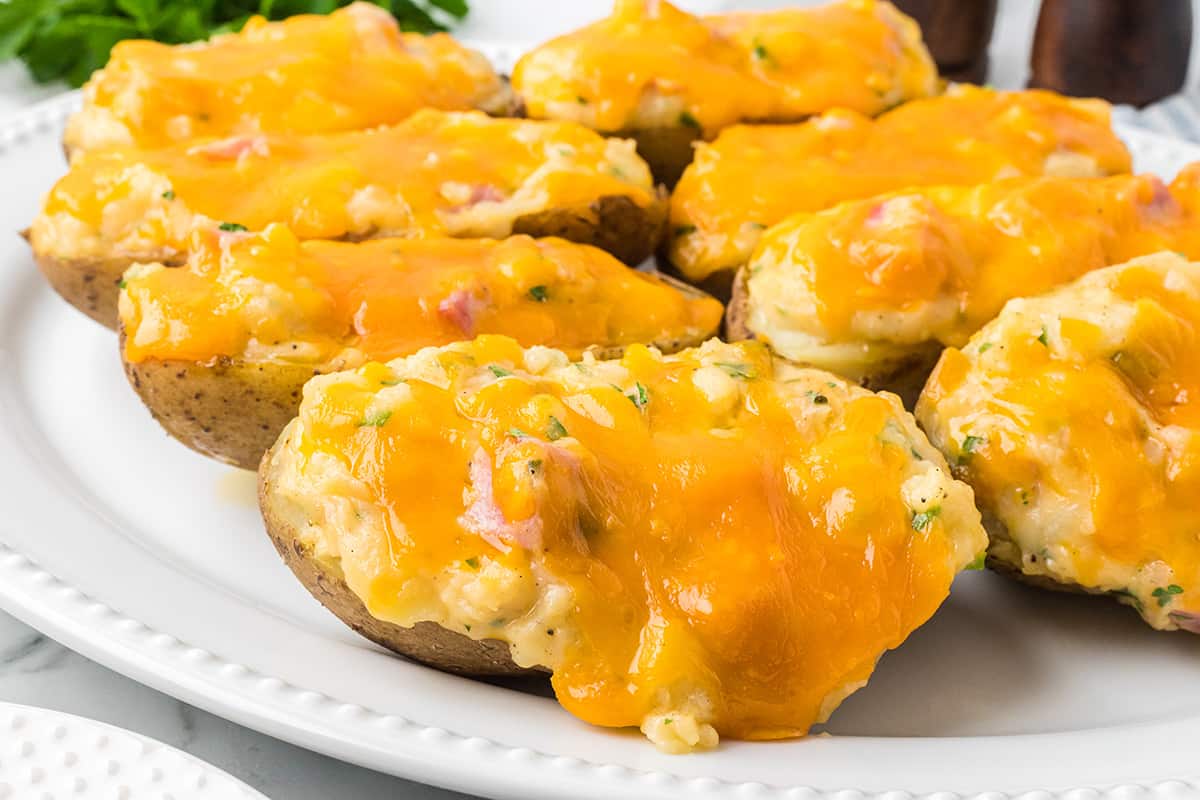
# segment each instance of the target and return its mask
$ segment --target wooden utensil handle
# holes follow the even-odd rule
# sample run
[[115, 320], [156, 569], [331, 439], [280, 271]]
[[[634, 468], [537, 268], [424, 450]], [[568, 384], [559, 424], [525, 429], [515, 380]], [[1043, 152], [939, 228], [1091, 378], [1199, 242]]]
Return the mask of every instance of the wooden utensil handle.
[[954, 79], [980, 81], [985, 77], [988, 60], [987, 49], [992, 35], [998, 0], [896, 0], [897, 7], [914, 18], [921, 26], [924, 39], [943, 76]]

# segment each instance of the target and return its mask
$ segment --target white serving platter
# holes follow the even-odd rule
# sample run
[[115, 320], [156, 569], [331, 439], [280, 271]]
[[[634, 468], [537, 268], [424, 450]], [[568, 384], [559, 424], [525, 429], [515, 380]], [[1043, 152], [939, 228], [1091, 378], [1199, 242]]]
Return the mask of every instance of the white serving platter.
[[0, 703], [0, 798], [118, 798], [126, 800], [267, 800], [264, 796], [211, 765], [171, 747], [120, 728], [52, 710]]
[[[0, 229], [11, 233], [0, 237], [0, 607], [94, 660], [180, 699], [295, 744], [386, 772], [463, 791], [500, 798], [777, 798], [842, 800], [1021, 796], [1029, 800], [1200, 796], [1200, 637], [1151, 632], [1128, 610], [1105, 601], [1037, 592], [988, 573], [961, 577], [944, 609], [900, 650], [884, 658], [871, 685], [847, 701], [821, 736], [781, 743], [725, 743], [714, 753], [662, 756], [637, 735], [596, 730], [568, 716], [538, 685], [498, 686], [448, 676], [389, 656], [340, 625], [303, 590], [275, 555], [254, 508], [252, 476], [211, 463], [165, 437], [141, 406], [121, 375], [115, 337], [67, 306], [44, 285], [17, 230], [32, 220], [41, 195], [65, 169], [58, 140], [64, 117], [78, 100], [66, 95], [0, 125]], [[1124, 128], [1139, 169], [1171, 177], [1184, 163], [1200, 159], [1200, 147]]]

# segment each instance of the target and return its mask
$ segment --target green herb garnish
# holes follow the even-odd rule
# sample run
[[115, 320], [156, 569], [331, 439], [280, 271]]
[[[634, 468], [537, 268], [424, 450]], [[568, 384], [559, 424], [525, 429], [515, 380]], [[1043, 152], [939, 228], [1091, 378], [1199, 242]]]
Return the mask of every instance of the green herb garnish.
[[174, 201], [176, 198], [175, 192], [172, 190], [168, 190], [163, 192], [161, 196], [164, 199], [170, 201]]
[[[220, 33], [239, 30], [251, 15], [258, 14], [274, 20], [301, 13], [329, 13], [349, 0], [204, 0], [200, 2], [167, 2], [163, 0], [9, 0], [0, 3], [0, 61], [19, 57], [37, 82], [63, 80], [74, 86], [82, 85], [94, 71], [106, 65], [111, 48], [122, 39], [139, 38], [175, 44], [199, 40]], [[424, 32], [444, 30], [468, 14], [468, 0], [391, 0], [377, 3], [390, 11], [403, 29]]]
[[516, 427], [512, 427], [507, 430], [508, 435], [518, 439], [523, 438], [532, 438], [528, 433]]
[[994, 346], [992, 342], [986, 342], [979, 346], [978, 351], [981, 354], [986, 352]]
[[487, 367], [495, 377], [500, 378], [514, 375], [511, 371], [504, 368], [498, 365], [492, 364]]
[[118, 281], [118, 288], [124, 290], [127, 286], [127, 280], [123, 277]]
[[757, 373], [748, 365], [740, 363], [719, 362], [715, 362], [715, 366], [720, 368], [733, 377], [741, 379], [754, 379]]
[[479, 561], [477, 557], [472, 557], [465, 559], [465, 563], [470, 567], [477, 570], [480, 566]]
[[685, 110], [679, 114], [679, 122], [683, 125], [698, 130], [702, 129], [700, 124], [693, 114]]
[[826, 405], [829, 401], [827, 396], [812, 390], [810, 390], [805, 393], [808, 398], [816, 405]]
[[390, 409], [370, 415], [359, 421], [358, 427], [380, 427], [384, 426], [394, 413]]
[[982, 445], [986, 443], [986, 437], [982, 437], [973, 435], [967, 435], [962, 442], [958, 459], [958, 464], [963, 465], [969, 461], [972, 454]]
[[546, 286], [542, 285], [532, 286], [528, 291], [528, 294], [530, 298], [539, 303], [544, 302], [548, 299], [548, 291]]
[[965, 567], [966, 570], [971, 571], [982, 571], [985, 567], [987, 554], [986, 551], [981, 553], [971, 562]]
[[940, 506], [935, 506], [925, 511], [913, 514], [911, 521], [911, 527], [918, 532], [924, 532], [929, 528], [934, 519], [940, 515], [941, 511]]
[[229, 222], [223, 222], [217, 227], [224, 232], [244, 232], [248, 231], [248, 228], [242, 224]]
[[639, 409], [644, 408], [647, 404], [649, 399], [647, 389], [640, 382], [636, 382], [634, 391], [625, 396]]
[[1040, 334], [1036, 340], [1044, 346], [1048, 347], [1048, 332], [1045, 326], [1043, 326]]
[[697, 228], [695, 225], [687, 224], [685, 225], [676, 226], [673, 230], [674, 237], [677, 238], [697, 232]]
[[1183, 593], [1183, 588], [1176, 584], [1172, 584], [1164, 588], [1161, 587], [1156, 589], [1152, 592], [1152, 596], [1156, 598], [1160, 607], [1165, 607], [1173, 601], [1174, 596]]
[[529, 474], [534, 475], [539, 473], [543, 464], [542, 459], [533, 459], [528, 462], [528, 468]]
[[555, 416], [551, 415], [548, 422], [546, 432], [547, 437], [551, 442], [568, 436], [568, 432], [564, 425]]

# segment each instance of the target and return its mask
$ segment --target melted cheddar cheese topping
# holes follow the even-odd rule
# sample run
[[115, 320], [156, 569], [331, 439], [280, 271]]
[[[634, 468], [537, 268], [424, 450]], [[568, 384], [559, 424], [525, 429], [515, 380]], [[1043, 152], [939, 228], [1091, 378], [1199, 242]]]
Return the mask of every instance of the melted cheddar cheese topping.
[[880, 654], [897, 646], [939, 607], [955, 574], [979, 555], [987, 542], [968, 488], [957, 481], [894, 397], [873, 394], [819, 371], [776, 366], [761, 344], [716, 342], [672, 356], [635, 345], [618, 361], [568, 361], [564, 354], [543, 348], [522, 349], [510, 338], [482, 337], [392, 362], [317, 378], [307, 385], [302, 409], [269, 458], [272, 483], [318, 559], [337, 566], [374, 617], [404, 625], [428, 619], [472, 638], [508, 641], [517, 664], [548, 666], [557, 697], [568, 711], [597, 726], [639, 726], [661, 747], [674, 752], [715, 745], [717, 734], [744, 739], [775, 739], [802, 735], [868, 679]]
[[577, 355], [589, 347], [612, 348], [637, 343], [698, 342], [717, 331], [723, 310], [720, 302], [698, 293], [686, 295], [656, 276], [632, 270], [601, 250], [561, 240], [517, 236], [502, 241], [441, 239], [380, 239], [359, 243], [300, 240], [283, 226], [272, 226], [262, 234], [208, 232], [196, 235], [186, 267], [139, 266], [127, 271], [120, 306], [127, 361], [154, 359], [206, 362], [221, 356], [261, 361], [347, 366], [411, 354], [420, 348], [472, 337], [479, 332], [506, 334], [527, 345], [551, 345]]
[[1134, 607], [1156, 628], [1200, 630], [1200, 371], [1200, 266], [1172, 254], [1160, 254], [1089, 274], [1073, 284], [1038, 298], [1013, 302], [962, 349], [946, 350], [918, 405], [918, 415], [934, 441], [974, 487], [994, 538], [990, 555], [1026, 573], [1113, 594]]
[[177, 145], [155, 150], [116, 148], [86, 153], [52, 189], [31, 232], [35, 246], [66, 258], [125, 256], [139, 260], [171, 259], [184, 251], [193, 230], [219, 226], [260, 230], [272, 223], [287, 223], [302, 239], [364, 238], [377, 235], [487, 237], [506, 237], [519, 217], [565, 206], [587, 205], [603, 196], [625, 196], [643, 208], [656, 200], [648, 166], [635, 153], [633, 142], [603, 138], [578, 124], [490, 118], [480, 112], [440, 112], [426, 109], [393, 128], [325, 135], [258, 135]]
[[508, 88], [483, 56], [443, 34], [428, 36], [400, 32], [393, 15], [372, 4], [360, 1], [327, 16], [301, 15], [276, 23], [252, 17], [240, 33], [218, 36], [205, 43], [174, 46], [139, 40], [120, 41], [113, 49], [108, 65], [93, 76], [84, 89], [84, 110], [71, 120], [64, 141], [70, 150], [84, 150], [120, 144], [152, 148], [195, 138], [275, 132], [312, 133], [357, 130], [398, 122], [419, 109], [506, 111], [511, 102]]
[[1200, 167], [1186, 169], [1169, 188], [1154, 176], [1119, 176], [1087, 179], [1049, 178], [1014, 179], [975, 187], [938, 187], [908, 191], [847, 203], [824, 212], [796, 215], [766, 233], [747, 268], [748, 328], [786, 358], [821, 365], [861, 378], [877, 364], [931, 344], [959, 345], [1001, 310], [1007, 300], [1051, 289], [1092, 270], [1166, 248], [1200, 256]]
[[541, 45], [517, 62], [512, 80], [531, 117], [575, 120], [602, 131], [688, 127], [708, 136], [737, 121], [797, 120], [838, 106], [874, 115], [907, 100], [932, 94], [938, 89], [936, 71], [915, 23], [888, 3], [875, 0], [845, 0], [817, 8], [695, 17], [662, 0], [616, 0], [611, 17]]
[[1130, 154], [1112, 130], [1109, 105], [1103, 101], [1070, 99], [1045, 91], [1001, 92], [959, 85], [942, 96], [910, 102], [874, 120], [854, 111], [837, 109], [802, 124], [783, 126], [735, 126], [724, 131], [712, 144], [702, 145], [672, 194], [670, 259], [687, 278], [698, 281], [746, 264], [764, 229], [798, 212], [823, 210], [845, 201], [916, 186], [978, 184], [1009, 177], [1042, 175], [1097, 176], [1130, 172]]

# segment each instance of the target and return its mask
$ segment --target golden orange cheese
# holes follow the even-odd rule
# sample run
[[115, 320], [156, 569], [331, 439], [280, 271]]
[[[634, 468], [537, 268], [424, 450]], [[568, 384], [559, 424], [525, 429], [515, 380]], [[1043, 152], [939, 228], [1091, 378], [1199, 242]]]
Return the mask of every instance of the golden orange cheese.
[[838, 109], [804, 123], [784, 126], [735, 126], [724, 131], [712, 144], [702, 145], [672, 194], [670, 261], [692, 281], [738, 268], [749, 258], [763, 230], [796, 213], [828, 208], [842, 202], [914, 186], [978, 184], [1009, 177], [1042, 175], [1097, 176], [1130, 172], [1131, 157], [1112, 129], [1109, 105], [1103, 101], [1068, 98], [1045, 91], [1002, 92], [962, 85], [938, 97], [912, 101], [873, 120], [855, 111]]
[[1164, 253], [1092, 273], [1071, 285], [1036, 299], [1014, 303], [961, 349], [946, 350], [921, 399], [917, 412], [934, 440], [975, 488], [982, 509], [994, 520], [992, 555], [1027, 573], [1118, 595], [1158, 628], [1185, 628], [1200, 633], [1200, 340], [1200, 265]]
[[701, 340], [718, 329], [723, 308], [717, 301], [702, 295], [686, 296], [653, 275], [633, 271], [600, 249], [559, 240], [517, 236], [502, 241], [441, 239], [380, 239], [359, 243], [300, 240], [284, 226], [270, 226], [263, 234], [204, 232], [195, 236], [185, 267], [136, 266], [126, 274], [120, 308], [127, 362], [155, 359], [207, 363], [217, 357], [320, 365], [355, 365], [367, 359], [388, 359], [487, 332], [507, 334], [527, 345], [551, 345], [577, 355], [592, 346], [617, 347], [634, 343]]
[[748, 267], [749, 329], [783, 355], [803, 362], [824, 363], [822, 352], [853, 344], [858, 357], [870, 361], [873, 348], [890, 355], [934, 342], [959, 346], [1013, 298], [1032, 295], [1065, 283], [1092, 270], [1164, 249], [1200, 256], [1200, 164], [1186, 168], [1169, 187], [1152, 175], [1100, 178], [1021, 178], [973, 187], [937, 187], [905, 191], [841, 205], [821, 213], [796, 215], [766, 232]]
[[326, 16], [300, 15], [275, 23], [253, 16], [239, 33], [223, 35], [203, 43], [174, 46], [134, 39], [116, 44], [107, 66], [93, 76], [84, 89], [84, 111], [73, 119], [65, 136], [68, 147], [82, 150], [117, 144], [157, 147], [189, 139], [270, 132], [313, 133], [364, 129], [398, 122], [421, 108], [504, 111], [509, 104], [509, 90], [484, 57], [443, 34], [427, 36], [401, 32], [391, 14], [371, 3], [359, 2]]
[[520, 216], [574, 204], [585, 205], [603, 196], [621, 196], [644, 208], [656, 200], [651, 176], [630, 142], [603, 138], [578, 124], [490, 118], [482, 113], [424, 110], [395, 127], [328, 135], [262, 134], [188, 143], [152, 150], [124, 147], [86, 153], [52, 189], [31, 231], [35, 247], [66, 258], [124, 255], [136, 260], [168, 260], [182, 253], [193, 230], [219, 225], [260, 230], [272, 223], [287, 223], [300, 238], [364, 238], [376, 235], [506, 237]]
[[937, 91], [936, 69], [923, 44], [916, 24], [888, 3], [875, 0], [844, 0], [815, 8], [693, 16], [662, 0], [616, 0], [611, 17], [552, 40], [525, 55], [514, 68], [512, 81], [531, 117], [572, 119], [606, 132], [643, 128], [692, 127], [708, 136], [737, 121], [789, 121], [840, 106], [873, 115], [907, 100]]
[[[619, 361], [568, 363], [560, 354], [524, 351], [507, 337], [482, 337], [408, 359], [315, 379], [275, 454], [277, 491], [292, 494], [319, 557], [338, 559], [347, 581], [376, 617], [404, 624], [432, 617], [472, 637], [508, 640], [518, 661], [551, 667], [554, 691], [566, 710], [597, 726], [638, 726], [667, 750], [712, 746], [715, 733], [741, 739], [774, 739], [802, 735], [868, 678], [883, 651], [897, 646], [938, 608], [956, 574], [987, 542], [970, 497], [894, 398], [875, 395], [819, 371], [777, 367], [759, 344], [710, 342], [672, 357], [635, 346]], [[342, 487], [323, 495], [304, 486]]]

